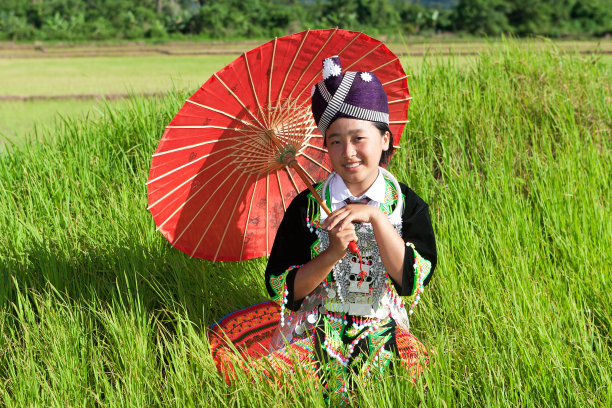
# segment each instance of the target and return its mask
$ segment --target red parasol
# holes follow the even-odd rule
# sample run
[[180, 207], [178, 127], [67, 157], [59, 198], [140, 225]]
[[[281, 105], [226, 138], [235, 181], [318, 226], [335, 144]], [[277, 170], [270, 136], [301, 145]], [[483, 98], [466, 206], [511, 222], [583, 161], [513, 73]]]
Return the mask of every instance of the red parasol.
[[345, 71], [373, 71], [380, 79], [389, 98], [390, 124], [397, 146], [406, 122], [409, 99], [406, 77], [398, 58], [381, 42], [361, 33], [336, 29], [306, 31], [275, 39], [244, 54], [214, 75], [190, 97], [167, 127], [154, 155], [148, 181], [149, 208], [158, 228], [174, 247], [192, 256], [214, 260], [240, 260], [269, 255], [277, 228], [290, 201], [298, 192], [327, 176], [331, 170], [321, 136], [314, 123], [310, 109], [310, 90], [321, 78], [322, 59], [335, 55], [341, 56]]

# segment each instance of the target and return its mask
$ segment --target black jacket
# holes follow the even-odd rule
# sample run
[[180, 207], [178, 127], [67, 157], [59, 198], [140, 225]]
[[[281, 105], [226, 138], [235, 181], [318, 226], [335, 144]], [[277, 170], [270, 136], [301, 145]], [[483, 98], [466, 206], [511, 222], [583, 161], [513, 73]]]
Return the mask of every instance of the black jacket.
[[[265, 273], [267, 290], [273, 298], [277, 295], [271, 286], [271, 278], [280, 276], [293, 266], [294, 268], [286, 275], [286, 285], [288, 293], [286, 307], [295, 311], [299, 309], [303, 299], [294, 299], [293, 294], [294, 280], [299, 267], [311, 260], [311, 248], [318, 238], [315, 232], [312, 232], [306, 224], [308, 215], [307, 209], [311, 198], [308, 190], [304, 190], [294, 198], [287, 210], [277, 232]], [[404, 184], [400, 183], [401, 191], [404, 197], [404, 202], [402, 218], [402, 237], [405, 242], [411, 242], [422, 257], [431, 262], [431, 271], [424, 281], [425, 286], [432, 277], [437, 261], [436, 243], [429, 213], [428, 206], [417, 194]], [[412, 294], [416, 278], [414, 270], [414, 250], [406, 245], [404, 260], [402, 287], [394, 282], [397, 293], [401, 296], [408, 296]]]

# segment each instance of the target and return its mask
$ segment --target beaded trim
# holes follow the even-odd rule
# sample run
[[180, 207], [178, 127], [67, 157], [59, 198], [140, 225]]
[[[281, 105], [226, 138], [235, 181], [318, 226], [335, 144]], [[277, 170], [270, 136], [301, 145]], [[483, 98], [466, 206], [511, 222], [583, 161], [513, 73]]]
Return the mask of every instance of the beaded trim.
[[285, 313], [286, 305], [288, 301], [287, 297], [289, 293], [287, 287], [286, 278], [289, 272], [294, 269], [301, 267], [303, 265], [293, 265], [288, 268], [284, 273], [278, 276], [272, 276], [270, 279], [270, 283], [272, 288], [276, 294], [273, 299], [280, 307], [280, 323], [281, 327], [284, 327]]
[[411, 316], [414, 312], [414, 310], [418, 304], [421, 297], [421, 295], [424, 291], [424, 281], [430, 273], [431, 267], [431, 262], [420, 256], [412, 243], [407, 242], [406, 245], [412, 248], [414, 252], [414, 264], [413, 264], [415, 276], [415, 287], [413, 297], [414, 300], [410, 306], [409, 313]]
[[398, 295], [393, 286], [393, 284], [391, 280], [388, 275], [389, 274], [385, 274], [386, 282], [387, 282], [386, 287], [386, 292], [389, 298], [392, 302], [394, 306], [401, 308], [405, 307], [404, 306], [404, 303], [402, 298]]
[[317, 219], [311, 220], [307, 215], [306, 220], [306, 226], [309, 228], [310, 232], [314, 232], [316, 230], [318, 231], [320, 228], [320, 224], [321, 226], [319, 219]]

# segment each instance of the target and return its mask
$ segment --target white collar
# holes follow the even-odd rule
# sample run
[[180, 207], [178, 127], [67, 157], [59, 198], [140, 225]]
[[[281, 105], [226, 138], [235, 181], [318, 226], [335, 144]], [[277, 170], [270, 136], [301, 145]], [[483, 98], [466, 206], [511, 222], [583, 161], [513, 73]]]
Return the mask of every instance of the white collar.
[[343, 202], [348, 198], [352, 200], [362, 199], [367, 196], [369, 198], [377, 204], [381, 204], [385, 202], [386, 185], [384, 177], [382, 172], [379, 167], [378, 176], [374, 182], [366, 192], [360, 197], [353, 196], [341, 177], [337, 175], [331, 180], [330, 187], [330, 197], [332, 205], [338, 203]]

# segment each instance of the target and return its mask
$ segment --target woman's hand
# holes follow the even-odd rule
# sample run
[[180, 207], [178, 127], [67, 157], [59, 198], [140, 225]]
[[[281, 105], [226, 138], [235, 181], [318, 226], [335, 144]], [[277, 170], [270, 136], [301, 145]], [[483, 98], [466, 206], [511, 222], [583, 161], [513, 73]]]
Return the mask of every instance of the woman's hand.
[[330, 244], [326, 251], [334, 258], [336, 262], [343, 258], [346, 254], [347, 248], [350, 242], [357, 242], [357, 237], [354, 225], [351, 223], [341, 230], [338, 226], [328, 229], [330, 240]]
[[294, 299], [301, 299], [312, 292], [326, 277], [332, 269], [346, 254], [349, 243], [353, 241], [357, 242], [357, 237], [354, 225], [349, 222], [347, 226], [340, 230], [338, 226], [328, 229], [330, 241], [330, 246], [301, 267], [296, 274], [294, 281]]
[[328, 231], [330, 231], [336, 228], [341, 231], [356, 222], [367, 223], [373, 223], [376, 218], [380, 215], [384, 215], [380, 209], [374, 206], [362, 204], [349, 204], [331, 213], [325, 220], [321, 226]]

